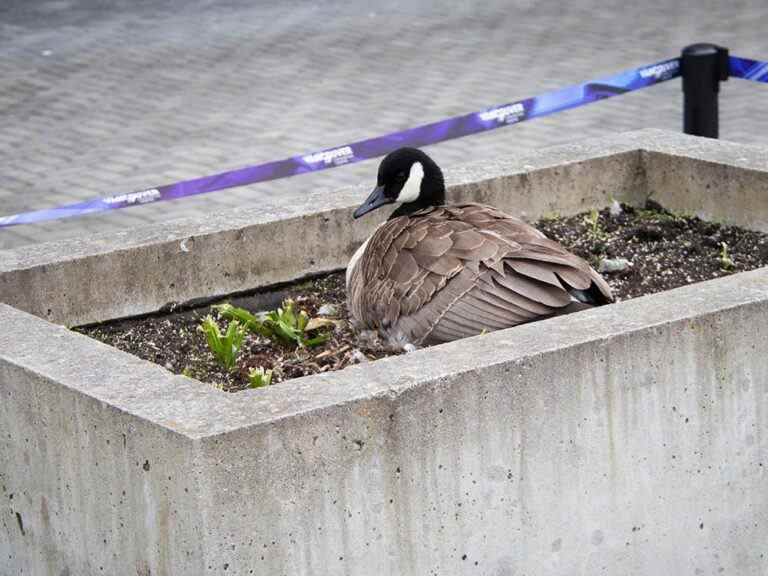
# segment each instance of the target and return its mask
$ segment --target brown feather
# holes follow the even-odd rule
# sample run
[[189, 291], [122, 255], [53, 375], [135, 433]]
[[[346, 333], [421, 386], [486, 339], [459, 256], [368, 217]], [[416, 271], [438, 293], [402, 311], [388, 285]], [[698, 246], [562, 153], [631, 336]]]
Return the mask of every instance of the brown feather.
[[407, 239], [404, 244], [404, 248], [409, 249], [409, 250], [415, 248], [426, 236], [429, 230], [429, 226], [425, 223], [421, 226], [414, 226], [412, 229], [408, 230]]
[[559, 289], [551, 285], [531, 279], [516, 273], [510, 270], [508, 274], [502, 275], [496, 275], [495, 280], [502, 285], [512, 291], [528, 299], [550, 307], [558, 307], [567, 305], [571, 300], [569, 294], [562, 288]]
[[460, 250], [470, 252], [479, 249], [486, 241], [485, 235], [473, 229], [467, 229], [457, 232], [453, 237], [453, 250]]
[[472, 260], [477, 262], [490, 260], [498, 257], [501, 251], [499, 242], [492, 237], [478, 234], [481, 238], [481, 243], [474, 248], [470, 249], [458, 248], [454, 245], [450, 252], [451, 255], [465, 260]]
[[[549, 308], [530, 301], [517, 294], [513, 293], [506, 289], [497, 285], [492, 285], [496, 290], [492, 291], [487, 289], [484, 285], [479, 284], [470, 294], [471, 297], [494, 307], [498, 315], [506, 314], [522, 321], [526, 321], [531, 320], [549, 313]], [[531, 309], [536, 308], [537, 312]], [[538, 310], [540, 306], [542, 311]]]
[[578, 290], [587, 290], [590, 286], [592, 282], [592, 278], [589, 273], [566, 266], [550, 263], [550, 267], [557, 276], [569, 286]]
[[420, 269], [412, 253], [406, 250], [402, 250], [397, 255], [389, 277], [395, 285], [405, 285], [413, 281], [419, 273]]
[[527, 277], [533, 279], [549, 284], [558, 288], [562, 288], [562, 284], [550, 267], [549, 263], [526, 260], [509, 259], [507, 265], [511, 267], [517, 273]]
[[438, 237], [434, 237], [429, 234], [413, 248], [414, 252], [423, 255], [433, 257], [439, 257], [446, 253], [453, 245], [453, 242], [449, 236]]
[[365, 327], [382, 330], [389, 336], [416, 344], [439, 342], [512, 326], [575, 308], [568, 290], [593, 290], [607, 301], [612, 299], [609, 286], [586, 262], [572, 254], [531, 226], [494, 208], [476, 204], [433, 207], [390, 220], [380, 227], [370, 239], [364, 255], [351, 273], [348, 288], [349, 307], [354, 320]]

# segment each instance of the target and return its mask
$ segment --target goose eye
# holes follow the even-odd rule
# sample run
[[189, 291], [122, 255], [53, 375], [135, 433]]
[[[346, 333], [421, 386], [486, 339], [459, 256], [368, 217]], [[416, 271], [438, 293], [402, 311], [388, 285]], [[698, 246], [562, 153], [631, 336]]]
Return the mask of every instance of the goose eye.
[[407, 176], [405, 172], [400, 172], [397, 176], [397, 178], [398, 180], [403, 182], [407, 180]]

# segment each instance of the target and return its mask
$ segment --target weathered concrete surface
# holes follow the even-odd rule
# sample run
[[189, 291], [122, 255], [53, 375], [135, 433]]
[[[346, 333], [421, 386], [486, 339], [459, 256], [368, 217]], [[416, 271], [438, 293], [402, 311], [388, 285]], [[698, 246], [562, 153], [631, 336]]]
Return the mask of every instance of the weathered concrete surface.
[[679, 147], [670, 142], [644, 153], [643, 163], [645, 168], [648, 195], [673, 211], [693, 212], [704, 220], [722, 221], [762, 231], [768, 231], [768, 148], [736, 145], [731, 143], [703, 140], [694, 145]]
[[[132, 402], [145, 406], [146, 411], [162, 410], [161, 422], [195, 416], [184, 407], [187, 389], [197, 387], [196, 396], [200, 402], [217, 391], [171, 374], [97, 342], [86, 342], [74, 333], [3, 307], [5, 335], [0, 344], [0, 498], [3, 510], [0, 531], [0, 575], [75, 575], [118, 574], [143, 575], [204, 574], [200, 543], [202, 528], [195, 460], [188, 437], [127, 410]], [[23, 333], [22, 347], [8, 341]]]
[[6, 306], [0, 306], [0, 392], [0, 466], [5, 512], [0, 527], [0, 573], [5, 574], [352, 574], [636, 574], [713, 573], [764, 574], [768, 567], [762, 546], [768, 517], [765, 471], [768, 454], [768, 270], [759, 270], [583, 313], [524, 326], [269, 389], [227, 396]]

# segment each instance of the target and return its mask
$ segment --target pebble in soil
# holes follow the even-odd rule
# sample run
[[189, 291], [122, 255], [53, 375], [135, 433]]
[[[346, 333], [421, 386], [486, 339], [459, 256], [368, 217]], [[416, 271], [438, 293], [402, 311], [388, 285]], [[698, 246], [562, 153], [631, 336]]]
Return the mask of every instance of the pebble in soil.
[[[295, 284], [230, 299], [233, 305], [246, 308], [254, 312], [276, 308], [287, 297], [293, 298], [298, 309], [304, 309], [312, 317], [327, 315], [338, 320], [329, 340], [315, 348], [295, 348], [274, 343], [256, 335], [247, 335], [239, 354], [236, 369], [230, 372], [217, 363], [198, 327], [204, 317], [212, 312], [209, 306], [79, 328], [80, 332], [165, 367], [175, 373], [183, 373], [231, 392], [248, 387], [248, 373], [251, 368], [262, 367], [274, 370], [272, 384], [305, 375], [340, 369], [352, 364], [392, 355], [374, 339], [362, 338], [353, 332], [347, 321], [344, 272], [338, 272]], [[601, 269], [619, 301], [768, 265], [768, 235], [671, 213], [650, 200], [643, 209], [615, 204], [609, 209], [589, 212], [566, 218], [545, 218], [535, 224], [540, 230], [586, 260], [597, 269]], [[222, 329], [226, 328], [226, 320], [219, 318]]]

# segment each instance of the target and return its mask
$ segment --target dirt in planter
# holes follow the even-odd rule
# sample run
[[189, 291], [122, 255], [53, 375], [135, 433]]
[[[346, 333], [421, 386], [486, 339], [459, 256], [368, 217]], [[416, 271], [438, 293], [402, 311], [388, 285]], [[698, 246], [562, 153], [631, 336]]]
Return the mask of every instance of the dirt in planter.
[[[235, 370], [227, 371], [216, 361], [198, 327], [208, 313], [217, 314], [208, 306], [84, 327], [77, 330], [122, 350], [161, 365], [175, 373], [182, 373], [232, 392], [248, 387], [248, 373], [251, 368], [262, 367], [273, 370], [273, 384], [305, 375], [341, 369], [352, 363], [374, 360], [392, 354], [376, 342], [361, 338], [353, 332], [347, 320], [344, 271], [302, 282], [229, 299], [232, 304], [255, 312], [277, 308], [285, 298], [291, 298], [313, 318], [321, 311], [338, 322], [328, 341], [314, 348], [295, 348], [275, 343], [250, 333], [243, 342]], [[603, 273], [619, 301], [768, 265], [768, 235], [669, 212], [650, 201], [643, 209], [615, 205], [613, 210], [594, 211], [567, 218], [544, 218], [535, 225], [546, 234], [588, 261]], [[219, 318], [219, 324], [225, 329], [228, 321]]]

